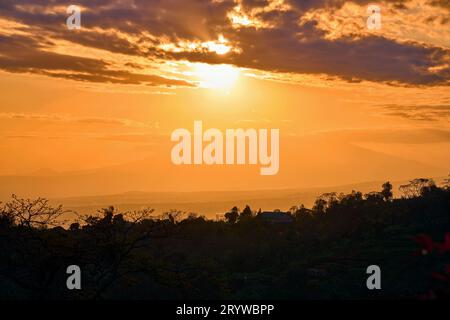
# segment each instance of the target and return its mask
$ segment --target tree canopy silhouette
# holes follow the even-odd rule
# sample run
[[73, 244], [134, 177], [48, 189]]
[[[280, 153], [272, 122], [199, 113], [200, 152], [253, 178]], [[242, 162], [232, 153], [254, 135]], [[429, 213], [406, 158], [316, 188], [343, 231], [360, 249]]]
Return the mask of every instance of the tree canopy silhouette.
[[[392, 185], [387, 181], [380, 190], [364, 194], [355, 190], [348, 194], [328, 193], [319, 196], [312, 208], [306, 208], [303, 204], [292, 206], [288, 213], [294, 218], [280, 222], [264, 223], [247, 205], [242, 212], [235, 206], [225, 214], [226, 221], [211, 221], [195, 214], [172, 210], [162, 215], [154, 215], [154, 210], [147, 209], [130, 212], [119, 212], [112, 206], [91, 215], [79, 215], [75, 221], [66, 221], [64, 209], [60, 206], [53, 207], [48, 200], [40, 198], [35, 200], [22, 199], [14, 195], [10, 201], [0, 205], [0, 298], [79, 299], [170, 299], [189, 298], [193, 299], [288, 298], [320, 299], [343, 298], [448, 298], [450, 238], [450, 188], [448, 182], [438, 187], [432, 180], [420, 178], [400, 187], [404, 194], [399, 198], [393, 198]], [[365, 267], [378, 261], [386, 271], [382, 291], [375, 293], [368, 291], [365, 285]], [[83, 290], [69, 291], [65, 286], [67, 265], [79, 265], [82, 271]]]

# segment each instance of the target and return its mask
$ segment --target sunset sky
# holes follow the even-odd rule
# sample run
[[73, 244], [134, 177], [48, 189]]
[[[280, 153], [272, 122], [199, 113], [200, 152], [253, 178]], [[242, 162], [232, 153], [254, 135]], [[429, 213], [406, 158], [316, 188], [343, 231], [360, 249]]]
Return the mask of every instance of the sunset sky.
[[[104, 182], [121, 187], [106, 189], [102, 193], [135, 190], [209, 190], [285, 188], [333, 185], [388, 179], [402, 179], [426, 176], [444, 176], [450, 172], [450, 2], [446, 0], [407, 0], [374, 2], [381, 7], [382, 26], [381, 30], [369, 30], [366, 25], [368, 5], [373, 1], [307, 0], [94, 0], [61, 1], [1, 0], [0, 6], [0, 176], [14, 176], [95, 175], [117, 177], [114, 182]], [[280, 128], [280, 170], [277, 176], [261, 177], [253, 166], [215, 168], [205, 167], [176, 167], [170, 162], [171, 132], [179, 127], [193, 131], [194, 120], [201, 120], [206, 128]], [[66, 9], [71, 3], [81, 7], [81, 30], [68, 30]], [[83, 189], [94, 180], [79, 178], [75, 188]], [[99, 185], [91, 189], [100, 194]], [[70, 189], [71, 194], [83, 193]]]

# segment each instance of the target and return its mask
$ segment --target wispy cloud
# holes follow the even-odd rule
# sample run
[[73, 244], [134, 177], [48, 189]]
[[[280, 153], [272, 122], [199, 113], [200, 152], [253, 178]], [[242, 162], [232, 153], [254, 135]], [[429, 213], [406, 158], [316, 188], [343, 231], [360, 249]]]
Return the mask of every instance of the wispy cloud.
[[76, 117], [71, 115], [51, 114], [25, 113], [18, 113], [10, 112], [8, 113], [0, 113], [0, 118], [7, 119], [30, 120], [39, 121], [62, 122], [77, 123], [81, 124], [94, 125], [102, 124], [137, 128], [150, 127], [152, 125], [141, 122], [129, 119], [118, 118], [86, 117]]
[[426, 128], [402, 128], [398, 129], [386, 128], [364, 128], [344, 129], [340, 129], [316, 132], [313, 135], [324, 137], [335, 140], [353, 143], [367, 142], [389, 144], [419, 144], [442, 143], [450, 143], [450, 130], [444, 129], [437, 129], [428, 127]]
[[396, 116], [412, 120], [423, 121], [437, 121], [442, 120], [447, 121], [450, 117], [450, 105], [404, 105], [389, 104], [381, 107], [384, 111], [383, 114], [391, 116]]

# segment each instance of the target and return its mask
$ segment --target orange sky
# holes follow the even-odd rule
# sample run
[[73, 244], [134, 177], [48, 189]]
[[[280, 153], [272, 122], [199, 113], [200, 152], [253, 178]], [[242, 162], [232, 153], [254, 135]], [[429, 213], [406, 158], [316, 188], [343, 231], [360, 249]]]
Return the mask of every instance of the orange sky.
[[[365, 27], [367, 1], [342, 1], [333, 8], [327, 1], [311, 2], [310, 7], [300, 1], [165, 1], [150, 9], [141, 1], [118, 2], [103, 0], [94, 8], [86, 1], [79, 1], [82, 8], [82, 29], [69, 31], [65, 27], [65, 6], [40, 6], [26, 0], [21, 6], [7, 0], [0, 14], [0, 153], [0, 175], [41, 176], [74, 173], [108, 172], [122, 183], [122, 191], [141, 189], [162, 190], [257, 189], [334, 185], [391, 178], [395, 179], [446, 175], [450, 170], [450, 90], [450, 48], [449, 7], [420, 0], [405, 1], [401, 4], [381, 1], [383, 24], [382, 30], [370, 31]], [[170, 162], [171, 132], [179, 127], [193, 130], [193, 120], [201, 120], [206, 128], [280, 128], [280, 173], [275, 177], [261, 178], [253, 165], [238, 168], [176, 167]], [[126, 178], [138, 171], [148, 178], [147, 184]]]

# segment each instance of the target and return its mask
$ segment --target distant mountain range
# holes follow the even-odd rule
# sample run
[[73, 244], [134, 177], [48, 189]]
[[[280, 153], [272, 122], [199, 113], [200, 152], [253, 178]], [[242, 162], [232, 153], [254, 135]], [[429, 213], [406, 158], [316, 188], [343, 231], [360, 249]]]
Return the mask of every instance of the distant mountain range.
[[[241, 209], [248, 205], [254, 210], [272, 210], [279, 209], [285, 211], [295, 205], [303, 204], [310, 208], [318, 196], [326, 192], [350, 193], [353, 189], [365, 193], [381, 190], [381, 186], [384, 181], [376, 181], [356, 184], [337, 186], [313, 188], [246, 191], [221, 191], [199, 192], [130, 192], [100, 196], [94, 196], [59, 198], [52, 199], [54, 204], [63, 204], [65, 208], [83, 214], [94, 213], [98, 210], [111, 205], [121, 211], [131, 211], [146, 208], [154, 208], [156, 215], [172, 209], [195, 213], [211, 218], [215, 218], [216, 214], [223, 213], [235, 206]], [[399, 196], [398, 187], [409, 181], [394, 181], [394, 194]], [[444, 177], [437, 177], [435, 182], [440, 183]]]
[[26, 197], [44, 196], [54, 198], [78, 196], [95, 196], [133, 191], [156, 192], [171, 192], [196, 191], [296, 189], [359, 183], [367, 181], [402, 180], [418, 177], [447, 176], [449, 170], [377, 152], [348, 143], [336, 142], [320, 139], [282, 139], [280, 149], [280, 172], [274, 176], [260, 176], [259, 165], [251, 166], [174, 166], [170, 160], [170, 150], [161, 150], [163, 156], [149, 158], [120, 165], [88, 170], [58, 173], [46, 168], [25, 176], [0, 176], [0, 199], [5, 199], [13, 193]]

